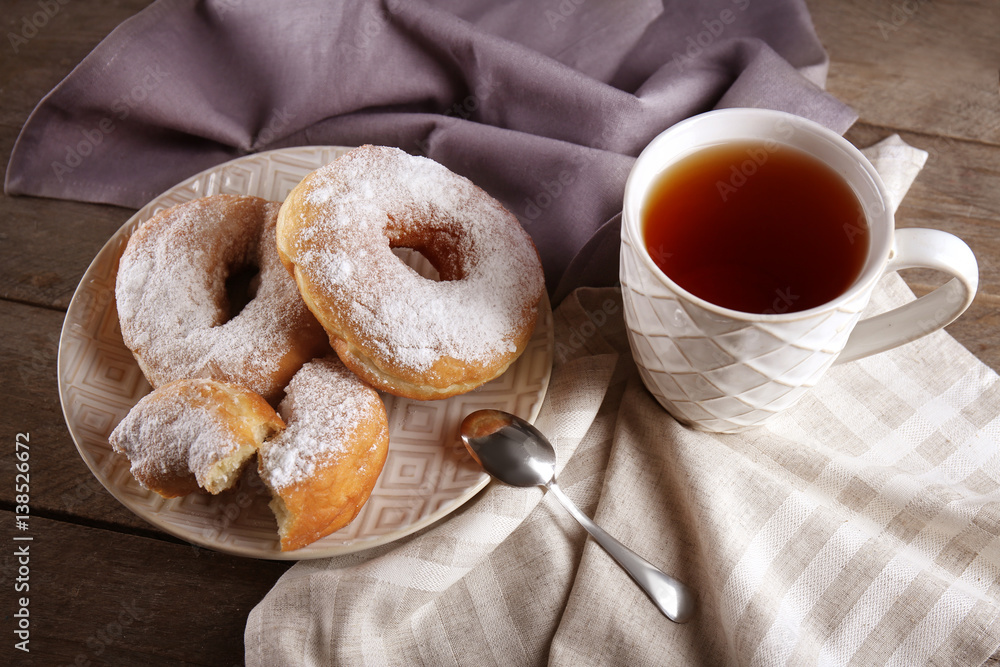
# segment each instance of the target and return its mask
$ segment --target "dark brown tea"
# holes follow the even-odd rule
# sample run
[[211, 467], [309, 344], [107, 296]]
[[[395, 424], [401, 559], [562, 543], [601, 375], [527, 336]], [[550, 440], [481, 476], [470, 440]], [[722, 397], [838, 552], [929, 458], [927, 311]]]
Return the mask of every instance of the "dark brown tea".
[[869, 249], [869, 229], [860, 203], [848, 183], [825, 163], [797, 149], [770, 142], [745, 142], [708, 147], [679, 161], [663, 172], [647, 196], [642, 216], [646, 247], [655, 263], [683, 289], [718, 306], [749, 313], [780, 313], [800, 311], [824, 304], [845, 292], [859, 276]]

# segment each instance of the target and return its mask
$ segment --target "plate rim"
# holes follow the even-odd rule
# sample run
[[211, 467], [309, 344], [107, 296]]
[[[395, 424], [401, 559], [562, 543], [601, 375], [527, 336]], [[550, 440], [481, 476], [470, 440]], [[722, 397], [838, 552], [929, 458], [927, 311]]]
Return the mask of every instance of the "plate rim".
[[[160, 193], [132, 214], [108, 239], [87, 266], [68, 304], [59, 335], [56, 360], [57, 388], [64, 423], [78, 453], [93, 477], [126, 509], [158, 530], [191, 544], [220, 553], [263, 560], [300, 561], [357, 553], [397, 541], [445, 519], [465, 506], [489, 484], [491, 478], [483, 471], [479, 480], [449, 502], [445, 509], [433, 512], [403, 528], [361, 542], [351, 541], [307, 551], [310, 546], [321, 542], [323, 538], [302, 549], [287, 552], [279, 551], [263, 553], [256, 549], [227, 543], [216, 543], [192, 532], [186, 532], [173, 524], [156, 520], [157, 512], [131, 503], [120, 490], [98, 470], [80, 436], [74, 430], [70, 417], [64, 368], [67, 337], [74, 320], [70, 316], [81, 307], [77, 302], [89, 277], [101, 261], [106, 261], [151, 214], [164, 198], [229, 166], [269, 159], [276, 155], [303, 154], [314, 157], [318, 151], [352, 150], [350, 146], [328, 145], [310, 145], [273, 149], [241, 156], [199, 171]], [[534, 423], [547, 395], [551, 379], [554, 354], [554, 319], [547, 291], [543, 291], [538, 307], [539, 324], [543, 319], [547, 322], [545, 346], [548, 350], [546, 368], [537, 399], [527, 420]]]

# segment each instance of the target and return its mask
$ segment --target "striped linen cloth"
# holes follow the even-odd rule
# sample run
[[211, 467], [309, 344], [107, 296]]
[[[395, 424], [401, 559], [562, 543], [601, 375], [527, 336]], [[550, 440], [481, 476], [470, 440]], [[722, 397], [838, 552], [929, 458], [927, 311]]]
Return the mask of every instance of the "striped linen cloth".
[[[687, 625], [671, 624], [552, 498], [535, 489], [517, 489], [494, 483], [453, 517], [416, 535], [362, 554], [299, 563], [290, 569], [250, 614], [245, 634], [247, 665], [981, 665], [1000, 648], [1000, 386], [997, 375], [942, 331], [887, 353], [833, 368], [807, 397], [768, 426], [739, 435], [713, 435], [687, 430], [667, 415], [644, 388], [629, 354], [617, 289], [580, 289], [557, 308], [553, 380], [537, 423], [558, 448], [560, 485], [581, 508], [631, 548], [698, 591], [698, 613]], [[927, 156], [892, 137], [867, 151], [899, 202]], [[872, 301], [872, 313], [914, 298], [896, 275], [883, 279]]]

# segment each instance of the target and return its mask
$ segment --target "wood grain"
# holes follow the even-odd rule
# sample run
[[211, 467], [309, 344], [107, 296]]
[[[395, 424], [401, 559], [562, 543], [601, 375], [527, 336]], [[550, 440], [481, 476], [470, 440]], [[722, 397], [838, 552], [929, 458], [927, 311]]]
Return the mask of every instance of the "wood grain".
[[[56, 353], [63, 316], [60, 311], [0, 300], [0, 339], [8, 342], [0, 348], [0, 363], [10, 381], [3, 383], [0, 393], [12, 433], [28, 433], [30, 437], [31, 468], [35, 471], [31, 481], [31, 512], [51, 518], [61, 518], [83, 523], [131, 530], [146, 534], [162, 534], [121, 505], [91, 474], [79, 455], [66, 427], [59, 398], [56, 377]], [[0, 471], [14, 471], [15, 448], [3, 446], [0, 450]], [[0, 484], [0, 508], [13, 506], [14, 487], [9, 484]]]
[[[3, 152], [3, 172], [20, 129], [37, 103], [54, 87], [103, 39], [120, 23], [150, 4], [150, 0], [117, 0], [113, 2], [86, 0], [52, 4], [47, 16], [41, 9], [38, 0], [10, 0], [4, 3], [3, 21], [5, 38], [0, 49], [0, 88], [5, 102], [0, 107], [0, 148]], [[133, 211], [128, 209], [30, 197], [4, 197], [0, 197], [0, 298], [65, 309], [84, 271], [108, 237], [130, 217]], [[26, 42], [10, 38], [11, 33]]]
[[0, 106], [0, 124], [18, 131], [37, 102], [54, 87], [102, 40], [119, 24], [151, 4], [151, 0], [116, 0], [109, 2], [90, 0], [56, 1], [56, 5], [38, 17], [41, 8], [38, 0], [5, 0], [2, 23], [4, 38], [0, 50], [0, 88], [4, 93], [4, 105]]
[[[17, 547], [29, 546], [28, 591], [18, 593], [29, 598], [31, 665], [141, 665], [146, 666], [203, 665], [215, 667], [243, 664], [243, 633], [248, 613], [291, 564], [234, 557], [185, 544], [174, 544], [32, 516], [28, 530], [18, 535], [35, 537], [32, 541], [12, 543]], [[0, 555], [0, 587], [10, 592], [20, 569], [12, 546]], [[0, 656], [16, 657], [10, 641], [3, 641]], [[14, 518], [10, 511], [0, 511], [0, 523], [12, 527]], [[5, 614], [14, 614], [13, 600]]]
[[[1000, 265], [1000, 190], [996, 185], [1000, 176], [1000, 164], [997, 147], [984, 143], [870, 125], [861, 121], [845, 135], [856, 145], [867, 146], [896, 132], [908, 143], [929, 153], [927, 162], [897, 211], [896, 227], [918, 227], [940, 229], [954, 234], [968, 243], [979, 260], [980, 284], [976, 299], [968, 311], [946, 329], [954, 337], [994, 370], [1000, 370]], [[917, 296], [923, 295], [943, 282], [944, 276], [928, 270], [908, 270], [902, 274]]]
[[955, 2], [936, 0], [806, 0], [819, 36], [831, 59], [827, 89], [860, 112], [862, 122], [872, 125], [998, 145], [1000, 141], [1000, 106], [998, 98], [998, 68], [1000, 64], [1000, 13], [994, 0], [966, 0]]
[[[973, 306], [946, 330], [994, 370], [1000, 370], [1000, 189], [996, 186], [1000, 170], [1000, 12], [993, 0], [946, 2], [926, 0], [902, 0], [894, 2], [807, 0], [818, 35], [831, 57], [827, 90], [853, 107], [861, 118], [845, 136], [858, 146], [867, 146], [896, 132], [910, 144], [929, 152], [927, 163], [897, 212], [898, 227], [927, 227], [949, 231], [969, 243], [980, 263], [980, 288]], [[923, 295], [942, 282], [942, 277], [928, 271], [909, 271], [902, 274], [917, 295]]]

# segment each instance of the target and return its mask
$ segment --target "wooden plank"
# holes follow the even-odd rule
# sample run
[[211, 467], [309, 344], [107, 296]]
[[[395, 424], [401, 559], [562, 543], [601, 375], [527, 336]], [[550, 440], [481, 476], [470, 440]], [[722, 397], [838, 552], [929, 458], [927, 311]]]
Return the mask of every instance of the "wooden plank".
[[[45, 3], [45, 7], [36, 0], [10, 0], [4, 7], [5, 44], [0, 51], [0, 88], [4, 95], [4, 104], [0, 108], [0, 150], [5, 157], [2, 166], [5, 175], [8, 157], [21, 127], [37, 103], [56, 85], [103, 39], [120, 23], [150, 4], [150, 0], [128, 0], [112, 3], [89, 0]], [[103, 244], [132, 214], [129, 209], [29, 197], [8, 197], [4, 194], [0, 199], [0, 297], [64, 309], [84, 271]]]
[[[1000, 148], [978, 142], [905, 131], [899, 131], [901, 138], [908, 143], [929, 152], [928, 161], [897, 211], [896, 227], [921, 227], [945, 230], [968, 242], [980, 262], [980, 284], [977, 298], [970, 310], [946, 330], [994, 370], [1000, 371], [1000, 253], [1000, 189], [996, 185], [1000, 172]], [[847, 133], [846, 137], [859, 146], [867, 146], [893, 133], [894, 129], [858, 123]], [[931, 271], [911, 270], [902, 274], [916, 294], [923, 295], [942, 282], [944, 277]]]
[[[78, 453], [65, 424], [58, 393], [56, 366], [56, 355], [63, 316], [61, 312], [0, 300], [0, 338], [5, 342], [0, 348], [0, 362], [6, 381], [0, 384], [0, 402], [4, 407], [4, 437], [12, 438], [18, 433], [30, 433], [32, 511], [52, 517], [73, 516], [76, 520], [133, 531], [160, 533], [123, 506], [94, 478]], [[13, 446], [0, 447], [0, 469], [12, 479], [16, 452]], [[12, 506], [14, 498], [13, 485], [0, 483], [0, 502]]]
[[[980, 294], [970, 308], [954, 323], [946, 327], [946, 331], [996, 372], [1000, 372], [1000, 301], [994, 296], [985, 296]], [[922, 285], [912, 287], [917, 295], [922, 295], [927, 291]]]
[[0, 297], [60, 309], [65, 309], [88, 266], [107, 240], [135, 212], [129, 209], [31, 197], [16, 197], [0, 196], [0, 217], [3, 221], [0, 230]]
[[4, 93], [4, 105], [0, 106], [0, 125], [19, 129], [38, 101], [54, 87], [101, 41], [119, 24], [150, 4], [152, 0], [121, 0], [111, 3], [94, 0], [52, 0], [43, 3], [38, 0], [5, 0], [3, 16], [3, 44], [0, 50], [0, 86]]
[[[929, 160], [897, 213], [897, 225], [937, 228], [952, 232], [968, 242], [980, 261], [980, 291], [970, 310], [946, 330], [992, 368], [1000, 372], [1000, 191], [996, 186], [1000, 156], [1000, 105], [997, 64], [1000, 60], [1000, 14], [991, 0], [976, 0], [958, 3], [921, 0], [903, 0], [872, 3], [864, 0], [806, 0], [817, 32], [831, 59], [827, 90], [858, 110], [861, 120], [846, 135], [857, 146], [867, 146], [897, 131], [906, 142], [929, 152]], [[942, 281], [934, 272], [908, 271], [902, 274], [916, 294], [923, 295]]]
[[827, 90], [858, 110], [862, 121], [870, 124], [1000, 145], [1000, 101], [998, 97], [998, 64], [1000, 60], [1000, 13], [994, 0], [965, 0], [956, 3], [945, 0], [806, 0], [818, 34], [831, 59]]
[[[62, 312], [0, 300], [0, 336], [7, 344], [0, 348], [0, 366], [9, 372], [8, 382], [0, 383], [0, 401], [5, 407], [4, 432], [11, 444], [18, 433], [29, 434], [31, 509], [33, 515], [170, 541], [181, 542], [134, 513], [111, 494], [91, 472], [79, 453], [67, 428], [61, 405], [57, 380], [57, 349], [63, 317]], [[15, 446], [0, 447], [0, 471], [5, 471], [12, 480], [17, 462]], [[0, 506], [12, 507], [17, 503], [14, 484], [0, 484]], [[239, 497], [233, 490], [233, 496], [220, 496], [217, 502], [226, 503]]]
[[[0, 586], [9, 593], [3, 631], [5, 638], [0, 656], [8, 656], [9, 664], [23, 664], [50, 665], [118, 665], [169, 666], [181, 664], [218, 666], [243, 665], [243, 632], [248, 614], [291, 563], [239, 558], [194, 547], [32, 517], [27, 531], [14, 531], [14, 515], [8, 511], [0, 511], [0, 519], [10, 535], [34, 538], [29, 542], [14, 542], [10, 536], [0, 558]], [[20, 596], [28, 596], [30, 655], [13, 650], [15, 619]], [[27, 576], [21, 571], [15, 549], [28, 546]], [[18, 577], [27, 577], [28, 591], [14, 591]]]

